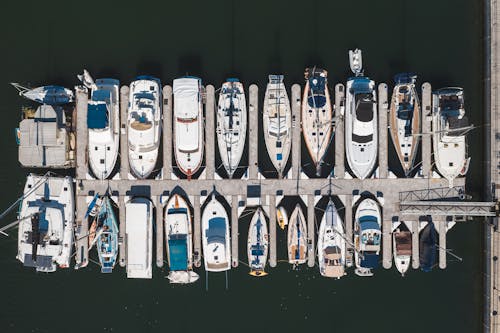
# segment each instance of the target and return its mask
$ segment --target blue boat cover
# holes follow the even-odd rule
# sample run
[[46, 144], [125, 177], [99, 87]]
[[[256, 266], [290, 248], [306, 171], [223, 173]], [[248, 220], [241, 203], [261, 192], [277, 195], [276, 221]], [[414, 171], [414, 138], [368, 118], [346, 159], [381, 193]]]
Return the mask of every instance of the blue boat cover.
[[355, 78], [351, 78], [348, 80], [353, 80], [353, 83], [351, 87], [351, 92], [356, 93], [372, 93], [372, 89], [370, 89], [370, 79], [367, 77], [353, 77]]
[[376, 217], [372, 216], [364, 216], [360, 217], [359, 223], [362, 231], [371, 229], [380, 230], [380, 227], [377, 221]]
[[108, 127], [108, 120], [106, 104], [92, 104], [88, 106], [87, 125], [89, 129], [102, 129]]
[[111, 97], [111, 92], [108, 90], [94, 90], [92, 94], [92, 101], [98, 101], [109, 102], [109, 101]]
[[362, 254], [363, 258], [361, 259], [360, 266], [366, 268], [371, 268], [373, 269], [378, 267], [379, 262], [378, 257], [379, 259], [379, 255], [375, 253], [371, 252], [364, 252], [360, 254]]
[[396, 84], [408, 84], [413, 82], [416, 78], [417, 77], [416, 74], [412, 73], [399, 73], [394, 76], [394, 80]]
[[326, 82], [326, 78], [318, 75], [312, 76], [314, 77], [309, 78], [309, 82], [311, 89], [312, 90], [314, 94], [319, 94], [323, 95], [325, 90]]
[[237, 78], [227, 78], [227, 82], [239, 82], [239, 79]]
[[185, 236], [174, 239], [170, 239], [168, 242], [169, 247], [170, 263], [170, 270], [175, 271], [183, 271], [187, 270], [188, 257], [187, 252], [187, 242], [186, 235], [180, 235], [178, 236]]
[[60, 86], [50, 85], [45, 87], [44, 85], [43, 90], [45, 93], [44, 99], [38, 100], [36, 101], [43, 104], [55, 105], [59, 105], [69, 103], [73, 100], [72, 96], [68, 95], [64, 87]]
[[316, 95], [308, 97], [308, 103], [309, 107], [314, 108], [322, 108], [326, 103], [326, 97], [322, 95]]
[[141, 92], [134, 94], [134, 97], [138, 99], [145, 99], [154, 100], [155, 98], [153, 94], [152, 93], [144, 92]]
[[167, 214], [187, 214], [187, 209], [185, 208], [169, 208]]
[[207, 240], [209, 244], [212, 243], [225, 243], [226, 229], [226, 221], [224, 218], [220, 217], [216, 217], [209, 220], [209, 227], [206, 231]]

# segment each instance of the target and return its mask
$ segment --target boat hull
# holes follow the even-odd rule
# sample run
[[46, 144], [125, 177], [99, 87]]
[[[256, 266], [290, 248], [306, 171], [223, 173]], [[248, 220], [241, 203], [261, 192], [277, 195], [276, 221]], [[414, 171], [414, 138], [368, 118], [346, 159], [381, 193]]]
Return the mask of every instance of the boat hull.
[[249, 227], [247, 245], [247, 249], [248, 263], [251, 270], [250, 274], [256, 276], [261, 276], [266, 274], [264, 270], [266, 265], [268, 252], [268, 231], [266, 219], [260, 207], [255, 212], [250, 223]]
[[340, 217], [335, 207], [334, 203], [330, 201], [327, 206], [319, 228], [317, 249], [319, 268], [320, 274], [325, 277], [335, 278], [339, 279], [346, 274], [344, 273], [346, 252], [344, 228]]
[[297, 265], [305, 263], [307, 259], [307, 253], [308, 249], [307, 244], [307, 223], [301, 208], [298, 203], [295, 208], [290, 217], [289, 221], [287, 238], [288, 250], [288, 259], [290, 264]]
[[228, 271], [231, 267], [231, 251], [230, 244], [229, 219], [226, 210], [218, 200], [213, 195], [203, 211], [202, 218], [202, 231], [203, 253], [204, 263], [206, 271], [215, 272]]

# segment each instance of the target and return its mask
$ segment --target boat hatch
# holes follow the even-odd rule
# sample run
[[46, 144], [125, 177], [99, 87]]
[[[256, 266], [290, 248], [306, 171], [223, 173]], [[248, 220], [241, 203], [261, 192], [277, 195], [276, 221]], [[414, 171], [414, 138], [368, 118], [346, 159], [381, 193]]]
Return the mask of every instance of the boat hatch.
[[214, 243], [220, 243], [225, 244], [226, 230], [226, 221], [224, 218], [220, 217], [216, 217], [209, 220], [209, 227], [206, 231], [206, 234], [207, 240], [209, 244]]

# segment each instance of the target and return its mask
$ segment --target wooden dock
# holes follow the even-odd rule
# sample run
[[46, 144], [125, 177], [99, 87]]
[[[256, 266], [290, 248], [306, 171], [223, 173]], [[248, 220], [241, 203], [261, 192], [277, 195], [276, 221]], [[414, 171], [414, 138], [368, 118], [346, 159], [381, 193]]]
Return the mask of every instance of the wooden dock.
[[388, 97], [388, 89], [387, 84], [381, 83], [378, 87], [378, 134], [379, 138], [378, 143], [378, 149], [379, 173], [378, 178], [387, 178], [388, 176], [388, 123], [387, 121], [389, 104]]
[[421, 127], [423, 135], [421, 140], [422, 146], [422, 173], [425, 178], [429, 178], [432, 174], [431, 161], [432, 152], [431, 147], [431, 126], [432, 104], [431, 106], [432, 98], [432, 89], [430, 83], [427, 82], [422, 85], [422, 100], [421, 121], [422, 127]]
[[253, 84], [249, 88], [249, 106], [248, 110], [249, 116], [248, 131], [249, 153], [249, 168], [248, 173], [250, 179], [257, 179], [259, 170], [258, 169], [258, 127], [258, 121], [260, 113], [259, 111], [258, 94], [258, 89], [257, 85]]
[[335, 87], [335, 126], [334, 130], [335, 154], [335, 161], [334, 174], [336, 178], [344, 178], [345, 174], [345, 143], [344, 125], [345, 97], [345, 88], [343, 84], [337, 84]]

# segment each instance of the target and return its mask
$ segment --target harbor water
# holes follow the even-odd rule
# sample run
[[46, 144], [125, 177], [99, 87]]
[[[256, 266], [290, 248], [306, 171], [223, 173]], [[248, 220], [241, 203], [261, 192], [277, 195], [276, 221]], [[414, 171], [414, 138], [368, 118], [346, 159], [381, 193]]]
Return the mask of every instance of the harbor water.
[[[393, 74], [409, 70], [418, 74], [418, 83], [431, 82], [433, 87], [462, 86], [465, 91], [466, 113], [476, 128], [469, 135], [469, 152], [472, 157], [467, 183], [468, 193], [480, 201], [484, 181], [483, 30], [483, 10], [481, 1], [458, 0], [310, 1], [285, 0], [265, 1], [128, 1], [28, 1], [4, 2], [0, 11], [0, 38], [3, 46], [0, 55], [0, 149], [2, 156], [0, 171], [0, 208], [7, 207], [21, 195], [28, 170], [19, 167], [14, 131], [21, 117], [21, 105], [27, 105], [7, 83], [56, 84], [72, 87], [77, 83], [76, 74], [87, 68], [94, 77], [114, 77], [126, 85], [139, 74], [156, 75], [164, 84], [181, 75], [195, 75], [218, 88], [227, 77], [238, 77], [247, 88], [252, 83], [258, 84], [262, 100], [268, 73], [283, 73], [288, 90], [294, 82], [303, 84], [303, 68], [315, 65], [328, 69], [330, 89], [350, 76], [347, 49], [362, 48], [365, 73], [377, 82], [387, 82], [391, 90]], [[403, 279], [395, 269], [377, 269], [373, 278], [359, 278], [350, 268], [346, 277], [334, 281], [320, 277], [317, 267], [294, 270], [286, 263], [286, 233], [278, 229], [278, 267], [268, 268], [269, 276], [257, 279], [247, 274], [245, 245], [250, 215], [245, 213], [239, 222], [241, 263], [236, 270], [207, 276], [200, 268], [200, 280], [191, 286], [169, 285], [164, 269], [154, 268], [152, 281], [126, 279], [125, 269], [117, 267], [112, 274], [103, 275], [94, 263], [78, 271], [72, 269], [60, 270], [53, 274], [41, 274], [25, 268], [15, 259], [17, 248], [17, 230], [11, 230], [9, 237], [0, 236], [0, 332], [227, 332], [299, 332], [324, 330], [330, 332], [482, 332], [484, 252], [482, 219], [457, 224], [447, 235], [447, 247], [462, 258], [462, 263], [450, 256], [445, 271], [436, 267], [430, 274], [411, 269]], [[264, 140], [260, 138], [259, 164], [264, 176], [272, 174], [272, 165], [266, 155]], [[302, 149], [305, 172], [311, 173], [306, 151]], [[397, 165], [395, 152], [389, 151], [389, 166]], [[0, 223], [4, 225], [16, 219], [14, 211]], [[291, 197], [288, 209], [297, 202]]]

